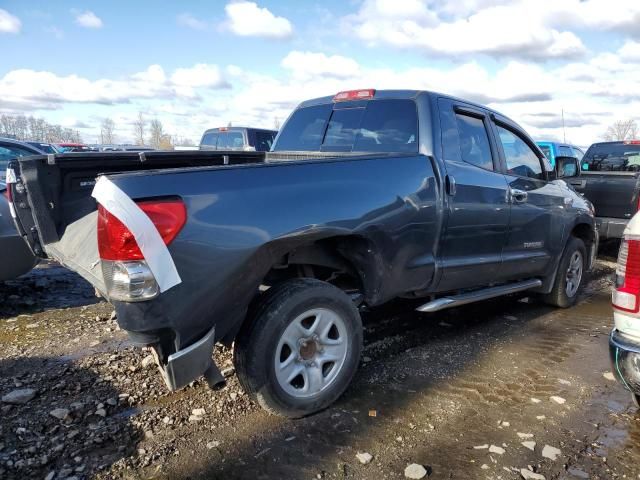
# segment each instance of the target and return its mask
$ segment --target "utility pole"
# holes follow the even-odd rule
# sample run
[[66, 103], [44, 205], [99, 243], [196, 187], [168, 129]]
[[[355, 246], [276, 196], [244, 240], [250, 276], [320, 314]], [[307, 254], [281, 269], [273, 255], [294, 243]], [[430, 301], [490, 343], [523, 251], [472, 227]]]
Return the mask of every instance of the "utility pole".
[[566, 135], [565, 126], [564, 113], [564, 109], [562, 108], [561, 112], [562, 118], [563, 136], [563, 142], [566, 143]]

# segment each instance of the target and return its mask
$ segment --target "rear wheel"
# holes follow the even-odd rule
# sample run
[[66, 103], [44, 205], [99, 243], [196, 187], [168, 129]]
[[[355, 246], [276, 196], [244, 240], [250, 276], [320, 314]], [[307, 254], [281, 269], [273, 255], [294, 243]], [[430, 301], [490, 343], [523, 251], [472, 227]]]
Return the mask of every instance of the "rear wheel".
[[337, 399], [346, 389], [357, 369], [362, 343], [362, 327], [359, 313], [348, 296], [333, 285], [313, 279], [293, 279], [285, 282], [267, 291], [245, 323], [235, 343], [234, 358], [239, 379], [244, 388], [263, 408], [272, 413], [289, 417], [299, 417], [313, 413], [325, 408]]
[[548, 304], [563, 308], [568, 308], [575, 304], [578, 297], [579, 292], [582, 287], [586, 262], [586, 247], [581, 239], [574, 237], [570, 237], [559, 265], [552, 291], [543, 297], [544, 301]]

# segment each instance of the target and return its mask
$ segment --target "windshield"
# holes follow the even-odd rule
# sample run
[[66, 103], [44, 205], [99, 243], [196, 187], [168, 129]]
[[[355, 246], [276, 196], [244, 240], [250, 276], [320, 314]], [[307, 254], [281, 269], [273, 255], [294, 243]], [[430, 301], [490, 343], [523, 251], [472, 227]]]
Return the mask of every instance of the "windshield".
[[601, 144], [594, 144], [589, 148], [582, 161], [582, 169], [589, 171], [629, 171], [633, 172], [640, 171], [640, 144], [606, 143]]
[[347, 104], [333, 103], [301, 108], [295, 111], [282, 130], [274, 146], [272, 151], [382, 152], [417, 152], [417, 116], [415, 103], [411, 100], [373, 100], [375, 101], [353, 102]]

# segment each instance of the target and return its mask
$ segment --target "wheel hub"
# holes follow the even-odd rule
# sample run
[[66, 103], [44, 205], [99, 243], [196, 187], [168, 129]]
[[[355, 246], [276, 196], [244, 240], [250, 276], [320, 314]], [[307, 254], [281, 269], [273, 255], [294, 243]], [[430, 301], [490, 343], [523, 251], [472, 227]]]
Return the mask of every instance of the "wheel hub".
[[317, 342], [314, 338], [305, 338], [300, 340], [299, 345], [299, 355], [301, 359], [305, 361], [312, 360], [313, 358], [320, 349], [320, 348]]
[[327, 308], [313, 308], [299, 315], [291, 321], [282, 333], [274, 357], [274, 363], [276, 378], [281, 388], [288, 394], [297, 398], [306, 398], [316, 396], [331, 386], [344, 366], [347, 355], [349, 342], [345, 320], [338, 312]]

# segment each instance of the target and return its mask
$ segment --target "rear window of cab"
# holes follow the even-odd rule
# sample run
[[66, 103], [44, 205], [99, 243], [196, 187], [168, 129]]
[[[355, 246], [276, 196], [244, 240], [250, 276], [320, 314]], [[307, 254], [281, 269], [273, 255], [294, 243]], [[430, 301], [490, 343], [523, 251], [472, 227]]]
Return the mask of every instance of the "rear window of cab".
[[416, 107], [414, 100], [398, 99], [359, 101], [344, 103], [330, 103], [300, 108], [294, 112], [283, 128], [272, 151], [383, 152], [401, 152], [414, 153], [418, 151], [418, 127]]

